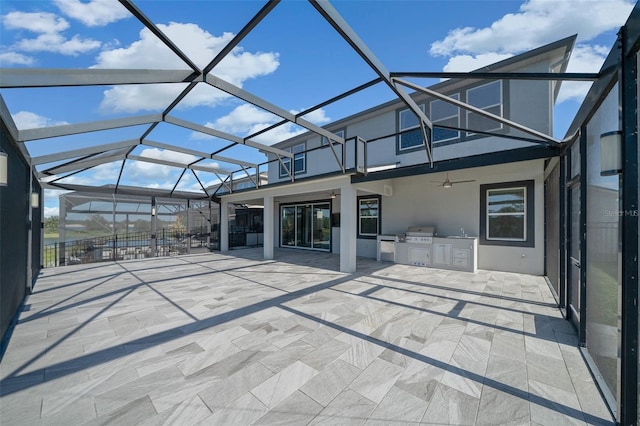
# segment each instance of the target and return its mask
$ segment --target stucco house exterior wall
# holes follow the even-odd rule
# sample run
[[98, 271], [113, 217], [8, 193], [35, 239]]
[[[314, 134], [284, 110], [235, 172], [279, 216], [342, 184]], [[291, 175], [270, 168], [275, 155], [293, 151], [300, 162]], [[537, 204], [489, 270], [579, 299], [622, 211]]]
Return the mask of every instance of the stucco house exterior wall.
[[[261, 202], [264, 196], [265, 214], [274, 229], [271, 244], [265, 236], [265, 244], [270, 249], [291, 245], [291, 234], [287, 235], [288, 242], [283, 242], [283, 206], [295, 206], [297, 214], [304, 214], [320, 205], [331, 218], [330, 243], [322, 246], [323, 250], [335, 253], [355, 264], [355, 256], [376, 258], [377, 252], [377, 235], [394, 235], [404, 233], [409, 226], [434, 225], [439, 236], [466, 235], [479, 238], [477, 266], [482, 269], [519, 272], [540, 275], [544, 274], [544, 157], [500, 161], [501, 157], [521, 149], [542, 148], [541, 143], [532, 141], [535, 135], [448, 103], [420, 92], [411, 94], [418, 105], [424, 105], [426, 116], [434, 116], [434, 108], [456, 112], [446, 118], [448, 126], [459, 127], [440, 130], [448, 133], [433, 134], [433, 168], [429, 167], [426, 149], [418, 144], [421, 138], [402, 113], [407, 108], [399, 101], [388, 102], [327, 125], [326, 129], [346, 139], [345, 144], [333, 143], [334, 150], [318, 135], [311, 133], [302, 134], [273, 146], [294, 153], [294, 157], [283, 165], [291, 168], [292, 179], [275, 155], [269, 154], [268, 184], [260, 189], [248, 192], [245, 198], [257, 197], [252, 202]], [[434, 91], [471, 104], [540, 133], [550, 135], [553, 129], [552, 112], [559, 85], [552, 80], [478, 79], [442, 81], [430, 87]], [[511, 184], [527, 187], [527, 237], [523, 244], [485, 239], [487, 223], [486, 188]], [[487, 67], [479, 71], [545, 73], [563, 70], [575, 38], [570, 37]], [[374, 200], [378, 217], [377, 233], [361, 233], [360, 203], [363, 197]], [[464, 158], [483, 158], [472, 165], [448, 166], [439, 171], [439, 164], [454, 164]], [[448, 179], [455, 181], [470, 181], [443, 188], [441, 183]], [[314, 243], [294, 244], [297, 249], [314, 249]], [[356, 138], [366, 141], [366, 160], [363, 165], [363, 144], [356, 143]], [[230, 201], [243, 199], [242, 193], [224, 196]], [[483, 96], [493, 99], [499, 95], [499, 103], [483, 102]], [[409, 139], [400, 140], [409, 132], [414, 132]], [[356, 169], [357, 165], [366, 166], [366, 171]], [[316, 220], [310, 216], [299, 223]], [[342, 173], [340, 161], [347, 171]]]

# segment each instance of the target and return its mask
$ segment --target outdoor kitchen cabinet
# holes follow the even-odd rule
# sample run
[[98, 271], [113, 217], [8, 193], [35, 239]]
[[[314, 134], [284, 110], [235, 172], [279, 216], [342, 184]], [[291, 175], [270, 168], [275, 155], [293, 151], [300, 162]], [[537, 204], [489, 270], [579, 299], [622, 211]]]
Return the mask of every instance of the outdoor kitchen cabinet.
[[435, 237], [433, 241], [433, 252], [434, 250], [433, 263], [434, 267], [472, 272], [477, 272], [478, 239], [473, 237]]
[[433, 250], [434, 254], [433, 259], [433, 264], [437, 266], [444, 266], [452, 264], [452, 244], [448, 243], [433, 243]]
[[395, 262], [408, 265], [430, 267], [471, 272], [477, 272], [477, 261], [478, 239], [471, 237], [433, 237], [432, 244], [421, 244], [398, 242], [395, 243]]

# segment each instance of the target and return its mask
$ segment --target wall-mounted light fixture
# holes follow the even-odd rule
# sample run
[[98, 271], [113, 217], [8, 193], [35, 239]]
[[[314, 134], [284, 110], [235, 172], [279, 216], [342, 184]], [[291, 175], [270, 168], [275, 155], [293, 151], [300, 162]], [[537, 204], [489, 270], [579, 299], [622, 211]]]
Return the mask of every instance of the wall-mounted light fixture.
[[607, 176], [616, 175], [622, 173], [622, 131], [613, 131], [605, 133], [600, 136], [601, 152], [601, 176]]
[[154, 206], [152, 206], [151, 211], [151, 215], [154, 216], [156, 215], [156, 207]]
[[31, 195], [31, 207], [35, 209], [39, 208], [40, 202], [39, 204], [40, 199], [40, 195], [39, 192], [32, 192]]
[[6, 153], [0, 150], [0, 186], [7, 186], [8, 184], [8, 157]]

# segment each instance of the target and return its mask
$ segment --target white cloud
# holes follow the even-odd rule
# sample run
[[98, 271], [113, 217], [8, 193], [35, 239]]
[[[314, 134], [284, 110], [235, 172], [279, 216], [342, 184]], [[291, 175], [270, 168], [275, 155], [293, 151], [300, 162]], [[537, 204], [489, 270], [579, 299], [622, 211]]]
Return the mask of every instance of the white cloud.
[[33, 39], [22, 39], [14, 45], [14, 49], [30, 52], [49, 52], [72, 56], [76, 56], [81, 53], [85, 53], [98, 48], [102, 45], [100, 41], [89, 39], [84, 39], [77, 35], [73, 36], [70, 40], [63, 35], [58, 33], [45, 33]]
[[46, 207], [45, 205], [44, 210], [44, 217], [46, 218], [54, 216], [59, 216], [59, 207]]
[[491, 64], [495, 63], [513, 56], [512, 54], [486, 53], [485, 54], [471, 55], [460, 55], [450, 58], [447, 64], [443, 67], [443, 71], [450, 72], [465, 72], [472, 71]]
[[72, 191], [53, 189], [44, 189], [44, 195], [45, 203], [51, 202], [51, 201], [55, 200], [55, 202], [58, 202], [59, 196], [63, 194], [71, 192]]
[[[118, 86], [108, 89], [103, 92], [104, 97], [100, 105], [100, 109], [105, 112], [122, 112], [133, 113], [141, 111], [160, 111], [167, 107], [183, 89], [184, 85], [166, 85], [136, 85]], [[194, 91], [200, 89], [197, 86]]]
[[[327, 123], [332, 120], [326, 115], [326, 111], [324, 109], [320, 108], [309, 113], [301, 117], [302, 118], [315, 124], [322, 124]], [[291, 113], [297, 114], [301, 111], [292, 110]]]
[[[146, 28], [140, 31], [138, 40], [125, 47], [107, 50], [100, 53], [94, 68], [139, 68], [162, 69], [187, 69], [188, 67]], [[123, 86], [106, 90], [101, 107], [105, 111], [137, 112], [144, 110], [155, 110], [166, 107], [185, 86], [163, 84], [165, 85]], [[157, 26], [201, 68], [207, 65], [235, 35], [226, 32], [218, 37], [214, 36], [196, 25], [172, 22], [167, 25], [161, 24]], [[245, 52], [241, 47], [237, 47], [212, 71], [215, 75], [241, 88], [245, 80], [273, 73], [279, 67], [278, 54], [273, 52], [259, 52], [255, 53]], [[230, 96], [201, 82], [178, 106], [184, 108], [199, 106], [213, 106]]]
[[[243, 137], [259, 131], [282, 120], [280, 117], [249, 104], [242, 104], [226, 115], [213, 122], [207, 122], [203, 126]], [[286, 123], [278, 127], [255, 137], [253, 140], [267, 145], [271, 145], [285, 140], [307, 131], [308, 130], [292, 123]], [[319, 109], [303, 116], [306, 120], [319, 125], [331, 121], [323, 109]], [[208, 139], [210, 136], [197, 132], [192, 132], [191, 139]], [[291, 110], [291, 114], [296, 114], [300, 111]]]
[[[145, 179], [165, 180], [176, 173], [178, 169], [174, 167], [140, 161], [130, 161], [125, 169], [128, 177], [134, 180]], [[187, 165], [199, 158], [192, 155], [154, 148], [146, 148], [140, 152], [140, 156], [145, 157], [175, 162]]]
[[17, 128], [21, 130], [26, 129], [38, 128], [61, 125], [65, 125], [70, 123], [63, 121], [58, 121], [47, 117], [41, 116], [32, 112], [26, 111], [20, 111], [11, 115], [15, 123]]
[[83, 38], [78, 35], [74, 35], [70, 40], [62, 33], [70, 27], [69, 23], [63, 18], [51, 13], [41, 12], [23, 12], [15, 11], [2, 16], [2, 22], [5, 28], [12, 30], [25, 30], [39, 34], [36, 38], [24, 38], [15, 43], [11, 48], [12, 52], [16, 50], [18, 51], [35, 52], [43, 51], [57, 53], [74, 56], [99, 48], [102, 43], [96, 40]]
[[186, 164], [187, 164], [192, 162], [200, 158], [193, 155], [155, 148], [146, 148], [141, 151], [140, 156], [145, 157], [169, 161]]
[[11, 30], [26, 30], [37, 33], [46, 34], [58, 33], [64, 31], [70, 27], [69, 23], [63, 18], [52, 13], [40, 12], [25, 12], [15, 11], [7, 14], [2, 17], [2, 22], [6, 29]]
[[[445, 38], [431, 44], [430, 53], [434, 56], [449, 56], [448, 63], [444, 66], [444, 71], [470, 71], [501, 60], [520, 52], [532, 49], [574, 34], [578, 34], [577, 42], [567, 68], [567, 72], [597, 72], [605, 59], [608, 49], [602, 46], [592, 45], [585, 43], [605, 32], [615, 30], [624, 24], [635, 3], [628, 0], [568, 0], [562, 1], [530, 0], [524, 2], [517, 13], [507, 14], [487, 27], [481, 28], [465, 27], [451, 30]], [[558, 103], [568, 100], [582, 100], [591, 84], [578, 82], [563, 82], [558, 99]]]
[[249, 104], [242, 104], [234, 109], [228, 114], [205, 126], [229, 133], [236, 134], [249, 134], [260, 130], [282, 119], [281, 118], [261, 109]]
[[96, 182], [100, 182], [100, 184], [109, 183], [115, 184], [123, 161], [119, 160], [117, 161], [101, 164], [92, 168], [91, 171], [91, 179], [93, 180], [92, 184], [96, 185]]
[[1, 66], [14, 65], [31, 65], [35, 62], [34, 58], [20, 53], [14, 52], [5, 52], [0, 54], [0, 62]]
[[87, 2], [82, 2], [79, 0], [53, 0], [63, 14], [80, 21], [87, 26], [102, 26], [121, 19], [127, 18], [131, 16], [125, 8], [118, 2], [111, 0], [94, 0]]
[[430, 53], [437, 56], [450, 56], [463, 53], [468, 54], [475, 54], [491, 52], [513, 53], [530, 49], [578, 33], [578, 41], [588, 41], [602, 33], [622, 26], [633, 7], [633, 2], [622, 0], [566, 0], [562, 1], [530, 0], [522, 5], [518, 13], [508, 14], [484, 28], [467, 27], [454, 29], [442, 40], [434, 42], [431, 46]]
[[[591, 72], [595, 73], [599, 71], [610, 50], [604, 46], [580, 45], [576, 45], [573, 51], [567, 68], [567, 72]], [[573, 100], [582, 101], [586, 95], [592, 83], [584, 82], [574, 82], [568, 81], [562, 83], [557, 102], [559, 103], [569, 100]]]

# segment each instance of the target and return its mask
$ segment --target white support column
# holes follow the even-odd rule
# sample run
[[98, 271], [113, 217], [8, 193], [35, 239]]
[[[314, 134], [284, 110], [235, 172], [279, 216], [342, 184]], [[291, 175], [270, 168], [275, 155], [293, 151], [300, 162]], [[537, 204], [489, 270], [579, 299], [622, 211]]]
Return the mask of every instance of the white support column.
[[356, 196], [357, 192], [354, 186], [347, 184], [341, 187], [340, 208], [341, 208], [340, 217], [340, 271], [343, 272], [351, 273], [356, 271], [357, 222], [357, 209]]
[[229, 249], [229, 206], [227, 201], [221, 199], [220, 229], [220, 248], [221, 252], [227, 252]]
[[263, 256], [265, 260], [270, 260], [274, 258], [274, 218], [274, 200], [273, 196], [264, 196], [264, 203], [263, 226], [263, 250], [264, 254]]

